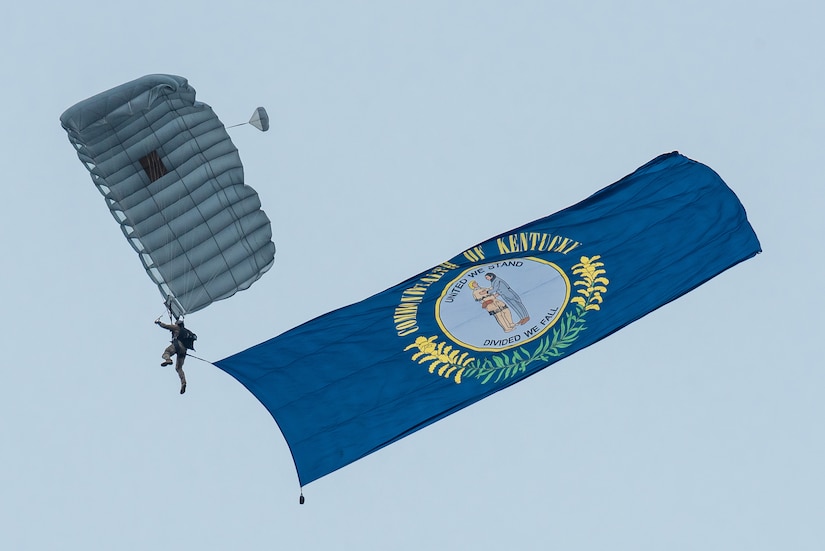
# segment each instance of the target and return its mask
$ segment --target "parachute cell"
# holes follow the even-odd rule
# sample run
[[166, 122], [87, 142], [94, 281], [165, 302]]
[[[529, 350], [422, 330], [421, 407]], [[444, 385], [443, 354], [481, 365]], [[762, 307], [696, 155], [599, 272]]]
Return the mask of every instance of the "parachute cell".
[[176, 317], [194, 312], [249, 287], [273, 265], [275, 252], [269, 219], [262, 209], [258, 194], [245, 184], [240, 157], [223, 124], [208, 105], [195, 100], [195, 91], [183, 77], [171, 75], [148, 75], [94, 96], [67, 109], [59, 118], [63, 127], [115, 219]]

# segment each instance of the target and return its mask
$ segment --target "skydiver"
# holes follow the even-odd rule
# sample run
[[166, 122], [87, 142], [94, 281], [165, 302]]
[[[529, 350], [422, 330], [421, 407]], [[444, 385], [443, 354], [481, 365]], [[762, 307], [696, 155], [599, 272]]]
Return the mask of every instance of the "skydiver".
[[172, 364], [171, 356], [176, 354], [176, 370], [180, 378], [181, 383], [180, 394], [184, 393], [186, 389], [186, 381], [183, 366], [186, 356], [186, 349], [193, 349], [193, 341], [197, 338], [192, 332], [185, 328], [183, 319], [177, 320], [175, 324], [165, 324], [158, 319], [154, 321], [158, 326], [171, 331], [172, 335], [171, 344], [164, 351], [162, 357], [164, 361], [160, 365], [165, 367]]

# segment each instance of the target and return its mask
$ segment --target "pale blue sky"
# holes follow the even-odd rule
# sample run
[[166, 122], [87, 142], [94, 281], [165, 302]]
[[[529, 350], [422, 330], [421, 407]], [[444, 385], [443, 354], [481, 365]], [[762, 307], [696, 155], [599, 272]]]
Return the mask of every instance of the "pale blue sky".
[[[253, 2], [201, 3], [163, 0], [129, 4], [82, 0], [77, 2], [17, 3], [5, 9], [0, 58], [4, 79], [0, 120], [5, 195], [0, 207], [6, 297], [0, 340], [5, 354], [0, 389], [0, 548], [20, 550], [157, 549], [327, 549], [818, 550], [825, 539], [825, 459], [822, 340], [823, 180], [825, 5], [815, 0], [658, 2]], [[268, 413], [243, 387], [216, 367], [189, 359], [188, 392], [180, 397], [175, 373], [158, 365], [168, 337], [151, 323], [163, 310], [159, 294], [119, 231], [57, 120], [69, 105], [121, 83], [156, 71], [184, 75], [227, 125], [244, 121], [258, 104], [268, 107], [273, 129], [264, 135], [247, 126], [231, 130], [252, 184], [272, 221], [278, 251], [274, 268], [250, 289], [187, 318], [199, 335], [198, 356], [215, 361], [330, 310], [355, 302], [448, 259], [466, 247], [577, 202], [662, 153], [676, 150], [715, 169], [741, 198], [765, 252], [587, 350], [306, 487], [303, 507], [289, 450]], [[505, 207], [486, 214], [467, 204], [468, 194], [495, 197]]]

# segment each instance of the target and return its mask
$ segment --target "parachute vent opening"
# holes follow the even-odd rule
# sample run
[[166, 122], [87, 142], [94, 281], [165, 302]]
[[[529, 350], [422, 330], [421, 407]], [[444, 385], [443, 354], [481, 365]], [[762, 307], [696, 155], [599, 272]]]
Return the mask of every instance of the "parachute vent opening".
[[141, 165], [151, 182], [158, 180], [168, 172], [156, 150], [154, 150], [145, 156], [140, 158], [139, 161]]

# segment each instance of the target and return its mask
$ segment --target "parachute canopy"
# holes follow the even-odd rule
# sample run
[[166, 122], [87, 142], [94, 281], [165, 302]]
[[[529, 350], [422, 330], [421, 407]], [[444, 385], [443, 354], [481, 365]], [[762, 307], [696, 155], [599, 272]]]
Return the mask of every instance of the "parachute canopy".
[[[138, 254], [145, 269], [176, 317], [196, 311], [247, 288], [272, 266], [275, 252], [269, 219], [263, 211], [258, 194], [245, 183], [240, 157], [223, 124], [208, 105], [195, 100], [195, 90], [180, 76], [156, 74], [145, 76], [89, 98], [67, 109], [60, 117], [61, 124], [129, 243]], [[266, 112], [260, 107], [253, 118], [262, 126], [269, 126]]]

